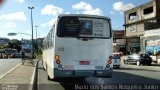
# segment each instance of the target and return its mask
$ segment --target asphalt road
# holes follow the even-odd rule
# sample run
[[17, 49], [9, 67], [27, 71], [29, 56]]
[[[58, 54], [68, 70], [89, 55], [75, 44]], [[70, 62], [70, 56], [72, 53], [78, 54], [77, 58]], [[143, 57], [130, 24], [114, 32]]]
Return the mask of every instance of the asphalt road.
[[42, 66], [42, 62], [40, 61], [38, 65], [39, 65], [38, 70], [38, 90], [85, 90], [89, 89], [96, 90], [113, 90], [117, 89], [126, 90], [128, 89], [133, 90], [154, 90], [160, 90], [160, 67], [159, 65], [149, 66], [142, 66], [130, 65], [126, 65], [122, 64], [120, 68], [121, 69], [114, 69], [112, 78], [104, 78], [90, 77], [83, 79], [76, 78], [72, 79], [56, 81], [48, 81], [46, 72], [43, 70]]
[[2, 76], [13, 68], [20, 63], [21, 63], [21, 59], [0, 59], [0, 77], [2, 77]]

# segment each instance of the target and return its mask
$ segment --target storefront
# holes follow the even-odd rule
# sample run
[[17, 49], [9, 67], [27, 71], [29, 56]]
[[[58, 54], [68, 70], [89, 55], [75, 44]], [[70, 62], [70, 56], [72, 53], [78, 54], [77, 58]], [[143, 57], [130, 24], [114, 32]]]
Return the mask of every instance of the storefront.
[[129, 54], [134, 53], [138, 53], [140, 50], [140, 38], [139, 37], [135, 37], [133, 38], [127, 38], [127, 49]]
[[121, 52], [125, 52], [126, 50], [126, 39], [116, 39], [117, 47], [120, 53]]
[[160, 37], [159, 32], [160, 34], [160, 29], [156, 29], [158, 30], [151, 30], [145, 31], [145, 35], [141, 37], [142, 45], [141, 44], [142, 50], [142, 51], [146, 51], [145, 52], [154, 54], [158, 52], [160, 52]]
[[147, 53], [150, 53], [155, 55], [156, 54], [159, 52], [160, 52], [160, 39], [156, 39], [158, 40], [147, 40], [146, 43], [146, 47], [145, 48]]
[[126, 38], [124, 36], [124, 30], [114, 30], [113, 33], [113, 52], [120, 52], [124, 54], [126, 54]]

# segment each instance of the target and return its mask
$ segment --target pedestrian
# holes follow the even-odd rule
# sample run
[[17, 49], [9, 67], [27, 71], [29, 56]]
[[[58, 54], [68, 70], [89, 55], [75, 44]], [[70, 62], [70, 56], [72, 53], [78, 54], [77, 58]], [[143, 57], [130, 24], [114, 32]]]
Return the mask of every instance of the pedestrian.
[[21, 52], [22, 56], [22, 66], [24, 64], [25, 60], [25, 55], [24, 51]]
[[156, 48], [154, 51], [154, 55], [156, 56], [158, 52]]

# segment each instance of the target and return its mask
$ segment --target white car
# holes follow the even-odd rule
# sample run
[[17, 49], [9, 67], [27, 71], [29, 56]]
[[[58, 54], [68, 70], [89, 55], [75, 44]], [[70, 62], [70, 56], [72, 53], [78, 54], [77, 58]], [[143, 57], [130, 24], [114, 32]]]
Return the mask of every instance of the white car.
[[113, 63], [113, 68], [118, 68], [116, 69], [120, 68], [121, 62], [120, 57], [120, 53], [113, 53], [113, 61], [112, 59]]

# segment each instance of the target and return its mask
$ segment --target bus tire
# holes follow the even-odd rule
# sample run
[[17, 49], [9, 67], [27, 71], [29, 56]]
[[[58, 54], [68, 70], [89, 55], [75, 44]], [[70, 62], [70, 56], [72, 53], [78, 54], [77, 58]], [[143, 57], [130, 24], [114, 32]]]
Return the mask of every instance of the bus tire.
[[50, 81], [53, 80], [49, 77], [48, 72], [48, 66], [46, 65], [47, 77], [48, 75], [47, 79]]
[[43, 70], [45, 71], [43, 59], [42, 62]]
[[47, 78], [50, 82], [52, 79], [48, 76], [50, 75], [46, 75], [49, 77]]
[[150, 66], [153, 64], [149, 63], [146, 65]]

